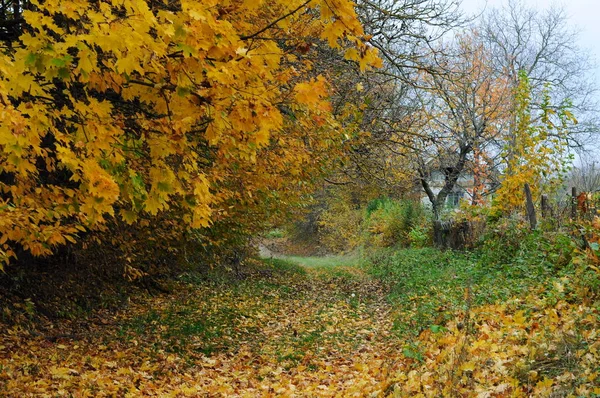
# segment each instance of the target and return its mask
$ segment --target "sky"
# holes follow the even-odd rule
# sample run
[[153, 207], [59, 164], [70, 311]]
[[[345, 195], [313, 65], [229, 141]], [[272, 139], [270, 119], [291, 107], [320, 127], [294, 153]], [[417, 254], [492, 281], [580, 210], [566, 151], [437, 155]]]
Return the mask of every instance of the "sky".
[[[531, 8], [543, 9], [552, 5], [563, 6], [573, 26], [579, 33], [579, 44], [580, 48], [587, 50], [595, 61], [596, 67], [595, 79], [600, 87], [600, 0], [571, 0], [567, 1], [529, 0], [522, 0], [526, 5]], [[461, 7], [464, 12], [468, 14], [478, 14], [486, 8], [499, 8], [508, 3], [508, 0], [462, 0]]]

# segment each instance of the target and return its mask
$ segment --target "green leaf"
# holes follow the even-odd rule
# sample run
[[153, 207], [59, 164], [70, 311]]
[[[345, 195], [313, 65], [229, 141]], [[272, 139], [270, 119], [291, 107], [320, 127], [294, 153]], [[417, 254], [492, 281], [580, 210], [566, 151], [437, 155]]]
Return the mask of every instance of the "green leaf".
[[408, 358], [414, 359], [419, 361], [423, 361], [423, 356], [421, 353], [410, 347], [404, 347], [403, 351], [403, 355]]
[[172, 192], [172, 187], [170, 183], [162, 181], [163, 182], [158, 182], [157, 187], [159, 191], [165, 192], [167, 193]]
[[53, 58], [50, 62], [50, 64], [56, 66], [61, 67], [61, 68], [66, 66], [71, 63], [73, 59], [70, 55], [67, 55], [61, 58]]
[[430, 329], [433, 333], [439, 333], [444, 331], [444, 328], [442, 326], [438, 325], [432, 325], [431, 324]]
[[30, 53], [26, 56], [25, 61], [25, 65], [27, 66], [31, 66], [35, 64], [38, 57], [38, 55], [34, 53]]
[[187, 96], [192, 91], [188, 88], [186, 87], [179, 87], [179, 85], [176, 89], [176, 92], [178, 96], [183, 97]]
[[69, 78], [70, 74], [70, 70], [67, 68], [62, 67], [64, 68], [58, 68], [58, 77], [62, 79], [66, 79]]
[[192, 47], [188, 45], [183, 43], [179, 43], [176, 47], [183, 52], [184, 56], [191, 56], [195, 53], [195, 49]]

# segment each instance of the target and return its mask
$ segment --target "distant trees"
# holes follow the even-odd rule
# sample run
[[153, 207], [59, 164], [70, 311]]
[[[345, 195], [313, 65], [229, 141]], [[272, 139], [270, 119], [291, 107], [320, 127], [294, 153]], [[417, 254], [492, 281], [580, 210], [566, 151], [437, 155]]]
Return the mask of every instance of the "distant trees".
[[[49, 0], [38, 2], [0, 0], [0, 150], [0, 262], [6, 263], [18, 248], [41, 256], [61, 245], [76, 242], [84, 231], [103, 230], [112, 222], [146, 228], [155, 220], [170, 220], [182, 235], [191, 231], [204, 242], [219, 245], [230, 237], [249, 236], [302, 200], [323, 176], [337, 185], [358, 184], [358, 193], [374, 186], [386, 192], [407, 193], [419, 185], [430, 199], [437, 219], [462, 174], [472, 173], [476, 181], [472, 194], [475, 203], [485, 194], [483, 181], [494, 180], [509, 162], [518, 130], [515, 95], [521, 73], [527, 74], [531, 89], [528, 104], [532, 125], [570, 121], [567, 107], [581, 123], [564, 127], [575, 133], [591, 133], [597, 126], [591, 112], [593, 86], [586, 81], [587, 57], [574, 44], [574, 33], [566, 26], [566, 17], [558, 8], [540, 14], [515, 1], [467, 26], [454, 0], [360, 0], [355, 7], [349, 0], [244, 2], [150, 1], [93, 2]], [[443, 187], [435, 193], [428, 180], [434, 170], [443, 173]], [[580, 145], [579, 135], [567, 135], [570, 144]]]
[[597, 160], [592, 160], [585, 158], [580, 159], [579, 164], [572, 169], [565, 182], [566, 188], [574, 187], [581, 192], [595, 192], [600, 191], [600, 164]]
[[[576, 32], [569, 28], [563, 9], [554, 7], [542, 12], [529, 9], [520, 1], [510, 1], [506, 8], [489, 10], [480, 18], [472, 21], [467, 25], [450, 2], [399, 2], [368, 3], [364, 8], [375, 14], [368, 29], [375, 34], [373, 41], [384, 55], [385, 70], [380, 73], [390, 91], [379, 90], [380, 95], [385, 97], [379, 120], [385, 121], [372, 134], [401, 156], [390, 162], [402, 162], [404, 171], [412, 172], [412, 180], [420, 186], [432, 205], [435, 217], [439, 218], [449, 194], [456, 190], [459, 176], [472, 175], [471, 202], [477, 203], [486, 195], [495, 191], [514, 153], [509, 148], [514, 145], [517, 130], [517, 93], [521, 74], [526, 75], [530, 86], [528, 110], [531, 126], [555, 125], [561, 128], [549, 129], [543, 145], [555, 148], [561, 140], [571, 146], [582, 146], [587, 134], [599, 132], [592, 95], [596, 89], [587, 75], [590, 68], [589, 56], [576, 46]], [[421, 24], [417, 34], [400, 19], [395, 20], [393, 9], [379, 15], [374, 11], [392, 3], [399, 9], [403, 5], [419, 3], [422, 14], [436, 17]], [[431, 181], [432, 172], [444, 176], [441, 187], [432, 188]], [[549, 175], [560, 170], [548, 170]]]

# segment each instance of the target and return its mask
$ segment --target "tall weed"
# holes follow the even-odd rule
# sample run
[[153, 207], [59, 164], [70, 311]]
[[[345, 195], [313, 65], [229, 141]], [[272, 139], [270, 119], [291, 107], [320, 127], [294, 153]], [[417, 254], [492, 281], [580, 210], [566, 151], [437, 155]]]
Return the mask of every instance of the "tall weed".
[[363, 236], [363, 243], [365, 247], [408, 247], [412, 245], [419, 247], [426, 246], [430, 239], [430, 234], [427, 225], [427, 218], [425, 210], [420, 203], [409, 200], [394, 200], [387, 198], [382, 199], [377, 199], [369, 203], [366, 207]]

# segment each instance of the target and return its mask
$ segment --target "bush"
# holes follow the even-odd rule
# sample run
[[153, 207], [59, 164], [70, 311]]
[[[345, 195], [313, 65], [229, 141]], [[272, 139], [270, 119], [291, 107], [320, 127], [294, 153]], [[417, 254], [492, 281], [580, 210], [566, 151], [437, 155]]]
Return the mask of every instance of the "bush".
[[557, 270], [562, 268], [571, 262], [575, 247], [571, 237], [563, 231], [547, 231], [537, 230], [531, 231], [524, 222], [514, 219], [508, 219], [495, 224], [483, 238], [483, 244], [478, 248], [477, 252], [486, 263], [500, 266], [509, 264], [513, 267], [520, 267], [525, 270], [532, 267], [539, 267]]
[[431, 245], [431, 229], [422, 224], [421, 224], [414, 227], [409, 231], [408, 235], [408, 239], [411, 247], [416, 248], [423, 248]]
[[[502, 302], [516, 296], [524, 296], [539, 286], [549, 285], [568, 269], [557, 271], [558, 264], [567, 261], [566, 252], [570, 253], [567, 247], [562, 247], [564, 236], [548, 242], [536, 235], [532, 235], [517, 252], [523, 253], [513, 257], [512, 261], [503, 263], [492, 263], [492, 257], [482, 250], [471, 253], [448, 250], [442, 251], [434, 248], [412, 249], [374, 248], [364, 253], [363, 265], [371, 275], [387, 283], [390, 287], [389, 301], [396, 307], [395, 329], [402, 334], [417, 334], [423, 330], [445, 325], [448, 320], [452, 319], [468, 305], [474, 306]], [[587, 272], [588, 291], [595, 292], [600, 288], [600, 282]], [[561, 256], [565, 256], [564, 260], [557, 260]]]
[[424, 247], [430, 240], [430, 236], [428, 228], [426, 227], [427, 219], [425, 210], [420, 203], [408, 200], [394, 200], [386, 198], [373, 200], [367, 205], [365, 217], [363, 237], [363, 242], [366, 247], [391, 247], [396, 246], [407, 247], [412, 245], [416, 247]]
[[577, 290], [581, 296], [586, 298], [586, 300], [591, 301], [597, 300], [600, 296], [600, 217], [596, 216], [592, 221], [586, 220], [579, 225], [580, 245], [574, 252], [573, 266], [575, 266]]
[[320, 214], [318, 223], [319, 227], [320, 242], [328, 249], [333, 252], [340, 253], [353, 251], [358, 245], [360, 241], [360, 232], [363, 219], [362, 212], [358, 206], [353, 203], [349, 195], [339, 194], [331, 197], [327, 204], [327, 208]]

